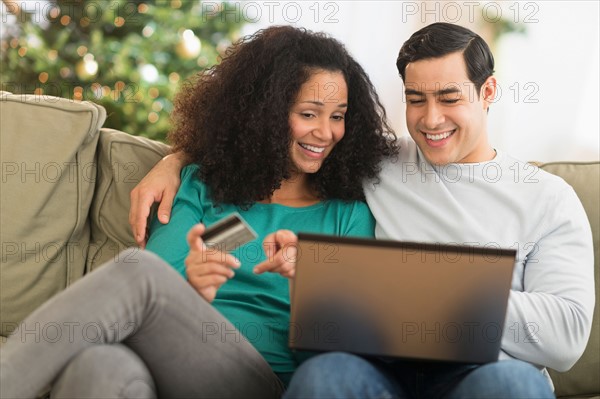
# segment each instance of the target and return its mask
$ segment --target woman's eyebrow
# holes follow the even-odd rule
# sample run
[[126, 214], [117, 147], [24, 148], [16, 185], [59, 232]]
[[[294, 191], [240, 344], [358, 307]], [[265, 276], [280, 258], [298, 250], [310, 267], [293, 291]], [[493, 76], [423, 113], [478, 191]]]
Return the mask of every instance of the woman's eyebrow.
[[[302, 101], [298, 102], [301, 104], [306, 103], [317, 105], [320, 106], [324, 106], [325, 104], [324, 102], [318, 101], [307, 100], [306, 101]], [[346, 103], [342, 103], [337, 105], [338, 108], [347, 108], [348, 106], [348, 104]], [[328, 103], [332, 102], [336, 102], [332, 100], [333, 101], [328, 101]]]

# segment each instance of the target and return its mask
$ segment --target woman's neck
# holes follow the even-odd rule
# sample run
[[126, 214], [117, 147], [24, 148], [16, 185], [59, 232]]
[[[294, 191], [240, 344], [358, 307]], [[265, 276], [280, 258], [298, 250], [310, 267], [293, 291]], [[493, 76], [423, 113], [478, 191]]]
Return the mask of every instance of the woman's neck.
[[320, 202], [318, 197], [309, 186], [307, 176], [306, 174], [302, 174], [293, 177], [287, 180], [282, 181], [280, 188], [274, 191], [271, 197], [259, 203], [267, 203], [278, 204], [293, 207], [300, 207], [309, 206]]

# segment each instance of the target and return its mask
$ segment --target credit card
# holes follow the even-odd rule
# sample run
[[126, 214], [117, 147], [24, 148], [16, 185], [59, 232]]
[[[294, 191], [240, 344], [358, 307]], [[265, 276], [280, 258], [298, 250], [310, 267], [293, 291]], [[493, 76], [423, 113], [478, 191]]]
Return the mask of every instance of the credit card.
[[224, 252], [229, 252], [234, 250], [246, 243], [253, 240], [258, 236], [248, 223], [243, 219], [239, 213], [235, 212], [208, 227], [201, 237], [208, 248], [214, 248]]

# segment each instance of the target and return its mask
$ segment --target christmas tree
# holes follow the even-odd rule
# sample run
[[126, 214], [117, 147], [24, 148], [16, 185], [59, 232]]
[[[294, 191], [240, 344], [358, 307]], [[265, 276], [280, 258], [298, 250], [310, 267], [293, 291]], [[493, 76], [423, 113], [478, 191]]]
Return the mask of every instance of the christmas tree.
[[186, 79], [218, 62], [218, 58], [232, 42], [238, 39], [243, 20], [234, 6], [225, 2], [207, 2], [179, 0], [136, 1], [124, 0], [91, 1], [75, 0], [42, 1], [19, 1], [3, 0], [2, 22], [0, 88], [14, 93], [31, 93], [43, 96], [56, 96], [77, 100], [87, 100], [100, 104], [106, 108], [108, 116], [104, 126], [164, 141], [170, 124], [169, 116], [174, 95]]

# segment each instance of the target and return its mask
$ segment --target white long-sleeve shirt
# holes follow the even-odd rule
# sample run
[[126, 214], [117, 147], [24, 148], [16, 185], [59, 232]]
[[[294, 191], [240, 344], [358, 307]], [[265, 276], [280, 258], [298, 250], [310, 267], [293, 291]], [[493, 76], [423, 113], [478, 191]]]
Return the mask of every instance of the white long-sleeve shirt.
[[380, 174], [380, 183], [374, 186], [372, 181], [365, 184], [367, 202], [377, 221], [376, 234], [377, 238], [423, 242], [464, 244], [497, 248], [517, 249], [517, 254], [502, 341], [500, 359], [512, 357], [529, 362], [539, 367], [548, 367], [561, 371], [570, 369], [584, 351], [589, 337], [595, 300], [593, 267], [594, 260], [591, 230], [584, 210], [575, 192], [565, 181], [534, 166], [514, 159], [499, 151], [494, 159], [488, 162], [434, 166], [428, 163], [412, 139], [401, 138], [401, 153], [396, 160], [386, 161]]

